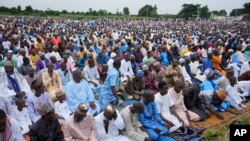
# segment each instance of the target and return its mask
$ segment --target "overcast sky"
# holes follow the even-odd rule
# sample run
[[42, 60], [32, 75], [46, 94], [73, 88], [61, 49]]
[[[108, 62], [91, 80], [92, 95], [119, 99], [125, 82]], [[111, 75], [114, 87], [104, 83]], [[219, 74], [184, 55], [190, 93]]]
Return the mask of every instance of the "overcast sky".
[[212, 10], [219, 10], [224, 9], [229, 13], [230, 13], [232, 9], [238, 8], [242, 8], [244, 3], [246, 3], [250, 1], [248, 0], [0, 0], [0, 5], [3, 6], [12, 7], [16, 7], [17, 5], [21, 5], [24, 10], [24, 6], [30, 5], [35, 9], [44, 10], [48, 8], [55, 10], [60, 10], [60, 11], [65, 9], [69, 11], [88, 11], [90, 7], [94, 10], [104, 9], [113, 13], [115, 13], [117, 10], [121, 12], [125, 6], [129, 7], [131, 15], [132, 14], [138, 14], [138, 10], [143, 6], [147, 4], [156, 5], [157, 5], [159, 14], [177, 14], [181, 8], [181, 5], [185, 3], [208, 5], [209, 9]]

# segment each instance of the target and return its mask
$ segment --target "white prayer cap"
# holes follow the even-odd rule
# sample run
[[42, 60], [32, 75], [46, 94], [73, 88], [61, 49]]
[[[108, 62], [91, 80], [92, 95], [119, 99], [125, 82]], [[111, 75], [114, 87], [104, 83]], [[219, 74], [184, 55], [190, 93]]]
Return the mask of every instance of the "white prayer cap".
[[76, 113], [80, 115], [85, 115], [88, 110], [88, 106], [86, 104], [82, 103], [80, 104], [79, 104], [76, 110]]
[[233, 49], [229, 49], [228, 52], [234, 52]]
[[179, 60], [179, 64], [181, 64], [185, 62], [185, 59], [184, 58], [180, 58]]
[[112, 52], [110, 56], [112, 57], [110, 58], [116, 57], [116, 53]]

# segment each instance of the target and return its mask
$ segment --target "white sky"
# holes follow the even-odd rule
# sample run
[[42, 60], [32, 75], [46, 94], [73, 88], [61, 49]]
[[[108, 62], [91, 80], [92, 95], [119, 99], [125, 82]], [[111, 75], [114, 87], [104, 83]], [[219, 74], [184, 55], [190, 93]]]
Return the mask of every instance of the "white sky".
[[181, 5], [185, 3], [208, 5], [209, 9], [212, 10], [218, 10], [225, 9], [229, 15], [232, 9], [238, 8], [242, 8], [244, 3], [246, 3], [250, 1], [248, 0], [0, 0], [0, 6], [15, 7], [20, 4], [22, 7], [23, 10], [25, 6], [30, 5], [35, 9], [44, 10], [48, 8], [55, 10], [61, 10], [65, 9], [68, 11], [84, 11], [84, 12], [88, 11], [90, 7], [94, 10], [104, 9], [113, 13], [115, 13], [117, 10], [121, 12], [125, 6], [129, 7], [130, 13], [131, 14], [138, 14], [138, 10], [146, 4], [157, 5], [159, 14], [177, 14], [181, 8]]

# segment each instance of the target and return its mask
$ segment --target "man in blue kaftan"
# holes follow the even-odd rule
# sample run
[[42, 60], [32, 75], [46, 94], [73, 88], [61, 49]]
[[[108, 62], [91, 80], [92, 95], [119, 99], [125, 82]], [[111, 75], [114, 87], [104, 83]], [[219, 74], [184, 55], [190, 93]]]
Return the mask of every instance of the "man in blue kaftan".
[[144, 107], [144, 111], [143, 112], [139, 114], [139, 121], [142, 125], [152, 141], [173, 141], [175, 140], [167, 136], [168, 130], [167, 125], [161, 118], [158, 113], [156, 105], [154, 101], [154, 95], [152, 91], [150, 90], [146, 90], [143, 95], [143, 98], [142, 103]]
[[79, 71], [78, 69], [73, 72], [72, 71], [73, 78], [66, 86], [65, 91], [66, 99], [68, 103], [69, 107], [72, 112], [76, 112], [75, 111], [77, 107], [80, 103], [84, 103], [88, 105], [89, 107], [89, 113], [95, 116], [96, 115], [100, 112], [100, 104], [99, 106], [98, 101], [95, 100], [93, 93], [89, 84], [83, 79], [80, 69]]
[[116, 89], [119, 85], [119, 71], [118, 71], [120, 67], [121, 63], [121, 61], [119, 60], [115, 60], [113, 64], [113, 68], [112, 68], [108, 71], [107, 76], [104, 83], [102, 87], [101, 86], [100, 94], [99, 98], [100, 104], [103, 110], [105, 107], [105, 106], [112, 103], [113, 104], [118, 104], [118, 97], [116, 93]]

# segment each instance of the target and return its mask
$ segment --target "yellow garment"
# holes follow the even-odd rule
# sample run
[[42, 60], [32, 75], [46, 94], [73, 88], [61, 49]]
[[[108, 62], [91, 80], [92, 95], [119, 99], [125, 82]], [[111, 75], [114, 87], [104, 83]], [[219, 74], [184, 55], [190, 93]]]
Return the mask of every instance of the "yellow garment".
[[212, 62], [213, 65], [216, 70], [219, 71], [220, 74], [225, 75], [226, 75], [226, 72], [222, 69], [220, 65], [221, 65], [221, 58], [218, 56], [213, 55]]
[[84, 54], [84, 50], [83, 52], [79, 51], [78, 51], [76, 55], [78, 59], [82, 58]]
[[44, 44], [42, 43], [37, 43], [36, 48], [37, 48], [39, 52], [43, 52], [44, 50]]
[[30, 55], [31, 64], [34, 69], [36, 70], [36, 62], [40, 59], [39, 55], [36, 54], [34, 57], [34, 55]]
[[42, 80], [46, 90], [49, 94], [50, 98], [51, 96], [52, 101], [55, 101], [56, 99], [55, 91], [56, 92], [58, 90], [62, 90], [62, 84], [60, 76], [55, 72], [53, 72], [52, 78], [49, 74], [48, 71], [45, 71], [42, 75]]

